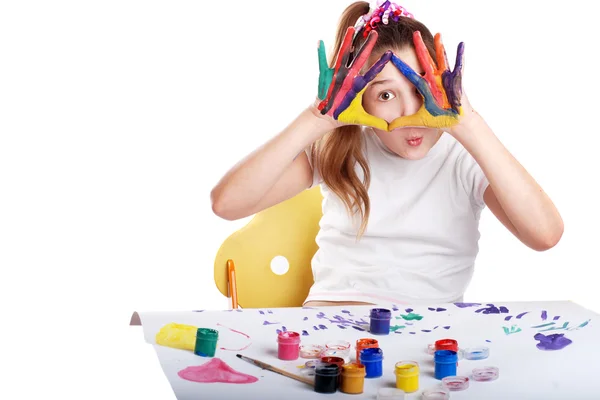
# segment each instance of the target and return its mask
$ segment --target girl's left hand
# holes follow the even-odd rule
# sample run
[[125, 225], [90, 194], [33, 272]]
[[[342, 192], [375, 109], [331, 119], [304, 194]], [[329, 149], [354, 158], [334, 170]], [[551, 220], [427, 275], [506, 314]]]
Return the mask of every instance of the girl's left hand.
[[424, 77], [417, 73], [399, 58], [393, 55], [391, 60], [400, 71], [417, 89], [423, 98], [423, 104], [416, 114], [399, 117], [390, 123], [389, 130], [401, 127], [412, 126], [423, 126], [437, 128], [450, 128], [460, 124], [465, 110], [473, 110], [462, 90], [462, 76], [464, 60], [464, 42], [460, 42], [458, 46], [455, 67], [453, 71], [449, 70], [447, 55], [439, 33], [434, 37], [437, 66], [431, 57], [422, 39], [420, 32], [415, 31], [413, 38], [418, 59], [425, 72]]

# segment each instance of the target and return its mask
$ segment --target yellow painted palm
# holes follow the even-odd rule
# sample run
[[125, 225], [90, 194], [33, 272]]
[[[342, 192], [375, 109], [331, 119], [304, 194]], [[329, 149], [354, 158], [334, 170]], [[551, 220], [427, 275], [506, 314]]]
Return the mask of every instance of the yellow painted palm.
[[232, 259], [235, 265], [238, 304], [243, 308], [284, 307], [297, 307], [302, 305], [313, 282], [311, 260], [317, 249], [315, 238], [319, 229], [319, 222], [322, 215], [320, 186], [316, 186], [255, 215], [248, 224], [228, 237], [223, 243], [217, 253], [214, 266], [214, 278], [217, 287], [222, 294], [228, 296], [227, 260]]

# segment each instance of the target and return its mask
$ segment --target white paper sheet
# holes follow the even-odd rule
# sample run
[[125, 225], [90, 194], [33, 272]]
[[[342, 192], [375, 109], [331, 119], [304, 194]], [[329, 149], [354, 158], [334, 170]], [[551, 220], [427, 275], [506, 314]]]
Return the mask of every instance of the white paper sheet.
[[[461, 308], [453, 304], [425, 306], [394, 306], [386, 303], [380, 306], [394, 310], [391, 325], [401, 327], [385, 336], [377, 336], [334, 321], [338, 318], [369, 323], [369, 307], [324, 307], [316, 309], [295, 308], [176, 312], [140, 312], [145, 340], [154, 346], [163, 369], [178, 399], [295, 399], [324, 398], [322, 394], [315, 393], [308, 385], [257, 367], [236, 357], [240, 353], [297, 374], [305, 360], [282, 361], [277, 358], [277, 329], [304, 332], [302, 343], [324, 344], [328, 341], [342, 339], [352, 343], [351, 356], [355, 355], [354, 344], [358, 338], [371, 337], [377, 338], [384, 353], [384, 374], [381, 378], [365, 380], [365, 393], [354, 397], [375, 399], [379, 387], [395, 387], [394, 364], [402, 360], [413, 360], [420, 364], [421, 372], [418, 392], [406, 395], [406, 399], [421, 398], [422, 391], [441, 384], [435, 379], [433, 357], [426, 352], [427, 345], [443, 338], [457, 339], [461, 349], [478, 346], [490, 347], [490, 357], [485, 360], [460, 360], [457, 375], [470, 376], [474, 367], [494, 366], [500, 369], [500, 378], [493, 382], [472, 382], [466, 391], [451, 393], [451, 399], [570, 399], [600, 399], [600, 391], [597, 379], [600, 369], [600, 316], [573, 303], [568, 302], [494, 303], [495, 309], [485, 304]], [[237, 371], [257, 377], [259, 381], [249, 384], [201, 383], [188, 381], [179, 377], [177, 372], [187, 367], [205, 364], [211, 359], [197, 356], [193, 352], [156, 345], [155, 336], [161, 327], [172, 322], [216, 329], [220, 332], [218, 347], [234, 350], [217, 350], [216, 356]], [[538, 349], [534, 335], [541, 331], [544, 335], [563, 334], [573, 342], [561, 350], [547, 351]], [[421, 316], [421, 320], [408, 321], [402, 318], [408, 307]], [[347, 394], [336, 392], [327, 398], [349, 398]], [[250, 340], [230, 329], [240, 331], [250, 336]], [[543, 324], [552, 324], [541, 328], [532, 328]], [[541, 317], [546, 310], [546, 321]], [[507, 312], [489, 313], [494, 310]], [[244, 351], [235, 351], [246, 346]]]

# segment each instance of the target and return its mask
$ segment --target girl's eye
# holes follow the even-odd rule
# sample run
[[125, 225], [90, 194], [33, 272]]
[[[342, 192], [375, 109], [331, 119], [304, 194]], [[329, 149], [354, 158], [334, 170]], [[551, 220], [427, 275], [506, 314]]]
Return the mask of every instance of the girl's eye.
[[385, 91], [379, 95], [379, 100], [388, 101], [394, 98], [395, 97], [393, 93], [389, 91]]

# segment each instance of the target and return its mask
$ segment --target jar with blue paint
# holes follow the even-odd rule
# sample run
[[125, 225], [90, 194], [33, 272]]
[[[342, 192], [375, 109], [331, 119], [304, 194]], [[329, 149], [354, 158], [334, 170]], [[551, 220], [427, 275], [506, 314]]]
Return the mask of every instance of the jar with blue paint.
[[383, 376], [383, 352], [381, 348], [366, 348], [361, 351], [360, 356], [360, 363], [364, 365], [366, 373], [366, 378], [377, 378]]
[[389, 335], [390, 330], [391, 312], [389, 309], [379, 308], [373, 308], [370, 312], [370, 333], [377, 335]]
[[450, 350], [437, 350], [434, 355], [435, 369], [435, 379], [441, 380], [446, 377], [451, 376], [457, 376], [457, 367], [458, 357], [457, 352]]

